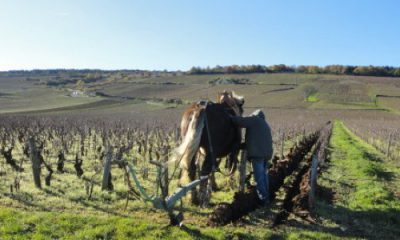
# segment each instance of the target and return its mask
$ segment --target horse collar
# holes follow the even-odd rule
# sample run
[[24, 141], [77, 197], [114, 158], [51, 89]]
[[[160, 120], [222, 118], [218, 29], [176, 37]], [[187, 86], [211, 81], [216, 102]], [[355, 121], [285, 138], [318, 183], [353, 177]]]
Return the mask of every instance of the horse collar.
[[209, 105], [214, 103], [212, 101], [204, 100], [200, 100], [202, 101], [198, 101], [197, 104], [199, 106], [203, 108], [205, 108]]

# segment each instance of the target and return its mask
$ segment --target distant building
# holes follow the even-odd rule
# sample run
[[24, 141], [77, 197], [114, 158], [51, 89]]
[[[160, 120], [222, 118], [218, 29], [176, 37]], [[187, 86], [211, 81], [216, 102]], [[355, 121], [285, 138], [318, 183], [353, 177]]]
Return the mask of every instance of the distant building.
[[83, 95], [83, 92], [78, 90], [73, 90], [70, 94], [71, 97], [78, 97]]
[[72, 90], [69, 95], [71, 97], [95, 97], [96, 95], [96, 93], [94, 92], [87, 92], [79, 90]]

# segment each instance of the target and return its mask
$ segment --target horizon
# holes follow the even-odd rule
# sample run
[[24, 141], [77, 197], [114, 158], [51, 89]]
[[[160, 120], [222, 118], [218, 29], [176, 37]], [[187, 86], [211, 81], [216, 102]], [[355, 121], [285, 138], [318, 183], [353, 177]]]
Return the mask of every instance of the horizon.
[[269, 66], [277, 64], [284, 64], [288, 66], [314, 65], [319, 67], [330, 65], [361, 66], [400, 66], [400, 46], [397, 40], [400, 36], [400, 15], [396, 14], [400, 3], [394, 0], [378, 1], [348, 1], [322, 2], [314, 0], [299, 3], [292, 0], [277, 2], [268, 1], [238, 2], [233, 3], [227, 0], [194, 2], [170, 1], [118, 1], [113, 3], [106, 1], [63, 1], [53, 2], [48, 0], [36, 1], [2, 1], [0, 13], [0, 29], [2, 33], [0, 40], [0, 71], [21, 71], [60, 69], [93, 69], [109, 71], [123, 70], [170, 71], [189, 71], [191, 67], [207, 67], [237, 65], [258, 65]]
[[64, 71], [150, 71], [148, 72], [156, 71], [161, 72], [165, 71], [170, 72], [189, 72], [193, 68], [198, 68], [205, 69], [208, 67], [212, 68], [217, 67], [223, 67], [236, 66], [234, 65], [241, 66], [246, 66], [259, 65], [269, 67], [280, 65], [284, 65], [288, 67], [297, 68], [301, 66], [316, 66], [320, 68], [324, 68], [330, 66], [334, 66], [357, 67], [372, 67], [393, 68], [395, 69], [400, 68], [400, 66], [378, 65], [344, 65], [340, 64], [320, 65], [297, 65], [275, 64], [269, 65], [253, 64], [243, 65], [234, 64], [230, 65], [226, 65], [206, 66], [193, 66], [188, 69], [184, 70], [180, 69], [149, 69], [125, 68], [117, 69], [119, 68], [112, 69], [90, 68], [42, 68], [22, 69], [18, 69], [0, 70], [0, 72], [9, 72], [28, 71], [26, 72], [33, 71], [59, 71], [57, 70]]

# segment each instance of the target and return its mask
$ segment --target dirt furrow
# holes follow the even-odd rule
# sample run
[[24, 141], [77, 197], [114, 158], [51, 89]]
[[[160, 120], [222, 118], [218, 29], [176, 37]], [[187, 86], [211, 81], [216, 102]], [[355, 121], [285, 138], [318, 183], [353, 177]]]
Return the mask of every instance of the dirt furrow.
[[332, 125], [329, 121], [326, 126], [320, 131], [320, 135], [317, 141], [314, 149], [312, 154], [308, 156], [306, 163], [302, 166], [300, 170], [295, 173], [295, 178], [289, 187], [285, 188], [285, 196], [283, 202], [281, 211], [277, 214], [274, 221], [274, 226], [282, 223], [286, 220], [290, 213], [293, 213], [303, 218], [313, 221], [309, 199], [311, 188], [311, 169], [313, 157], [317, 157], [317, 161], [324, 163], [327, 157], [327, 148], [331, 134], [332, 129]]
[[[303, 138], [298, 145], [294, 146], [284, 160], [274, 162], [273, 166], [269, 170], [270, 192], [270, 201], [274, 201], [277, 192], [282, 186], [286, 177], [289, 176], [298, 168], [299, 164], [310, 151], [316, 143], [319, 137], [319, 131], [318, 131]], [[258, 198], [254, 188], [250, 188], [245, 192], [239, 192], [235, 193], [233, 201], [230, 203], [222, 203], [218, 205], [210, 216], [208, 222], [209, 225], [216, 226], [224, 225], [237, 220], [258, 208], [259, 204]]]

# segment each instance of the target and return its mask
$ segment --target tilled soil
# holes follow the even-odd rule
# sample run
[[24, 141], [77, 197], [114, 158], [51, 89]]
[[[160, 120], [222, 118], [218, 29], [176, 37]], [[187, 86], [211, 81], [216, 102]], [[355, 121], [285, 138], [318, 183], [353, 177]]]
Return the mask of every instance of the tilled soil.
[[[277, 191], [282, 187], [285, 178], [293, 173], [298, 168], [299, 164], [311, 150], [318, 140], [319, 132], [317, 132], [303, 138], [297, 146], [294, 146], [284, 160], [278, 161], [269, 169], [270, 193], [270, 201], [274, 201]], [[231, 222], [234, 222], [256, 209], [260, 206], [257, 194], [255, 188], [251, 188], [244, 193], [240, 192], [235, 193], [233, 203], [222, 203], [218, 204], [209, 218], [208, 224], [212, 226], [218, 226], [225, 225]]]
[[[294, 180], [289, 187], [285, 188], [285, 198], [284, 198], [281, 211], [276, 216], [273, 224], [276, 225], [283, 223], [288, 217], [289, 213], [293, 213], [300, 217], [308, 220], [314, 222], [314, 219], [311, 213], [310, 209], [312, 206], [312, 200], [310, 204], [310, 196], [311, 186], [310, 184], [312, 160], [313, 160], [313, 155], [317, 156], [322, 159], [318, 161], [324, 162], [327, 154], [326, 149], [331, 133], [332, 126], [329, 122], [320, 132], [320, 135], [313, 152], [313, 154], [308, 157], [304, 165], [296, 172]], [[331, 200], [333, 196], [327, 196]]]

